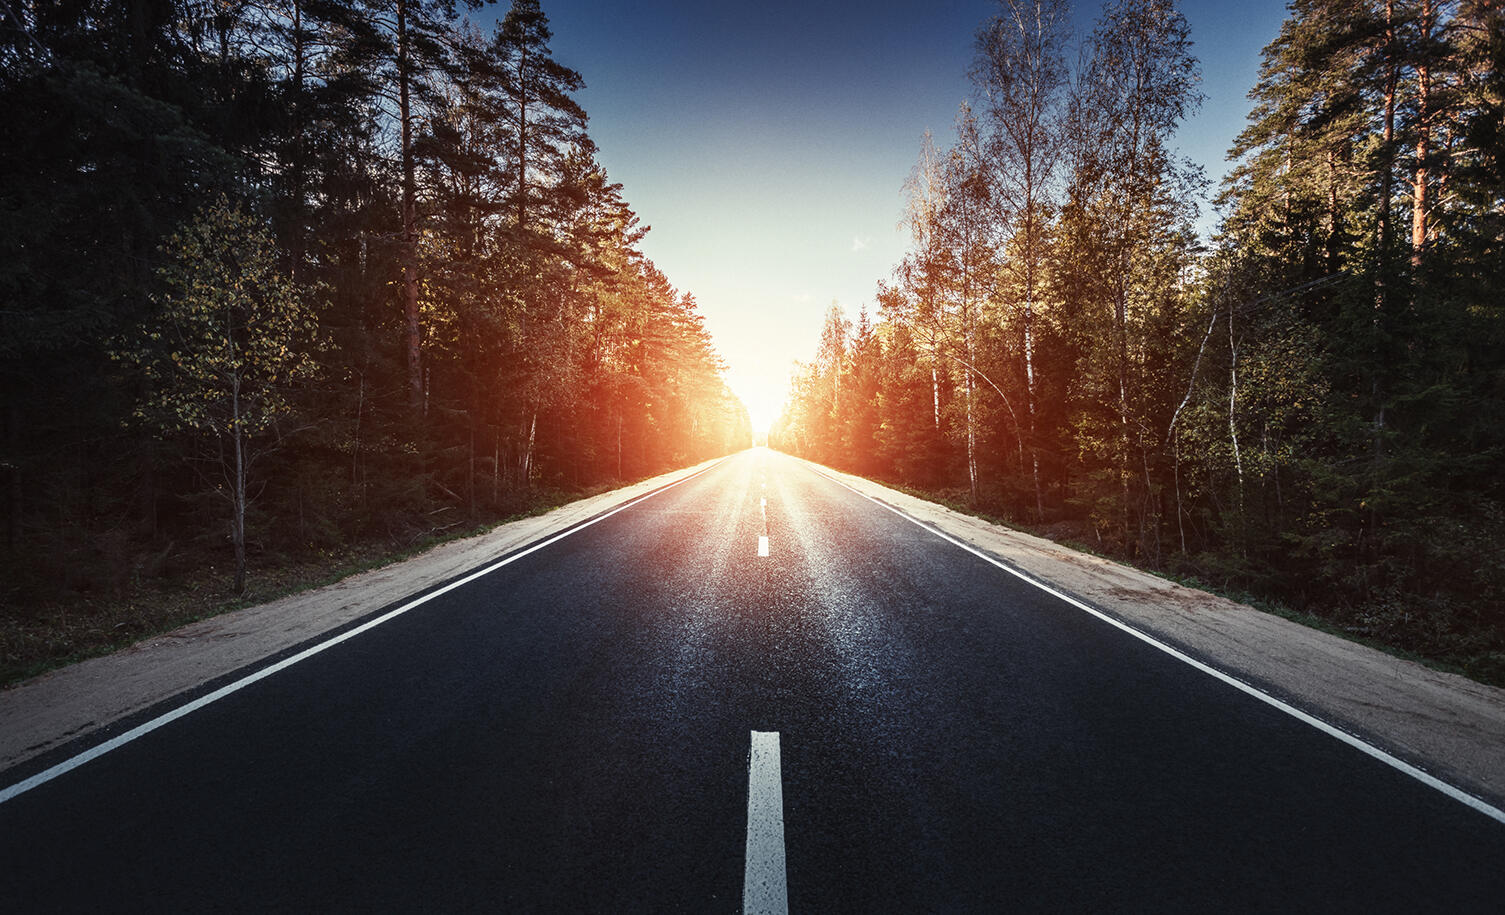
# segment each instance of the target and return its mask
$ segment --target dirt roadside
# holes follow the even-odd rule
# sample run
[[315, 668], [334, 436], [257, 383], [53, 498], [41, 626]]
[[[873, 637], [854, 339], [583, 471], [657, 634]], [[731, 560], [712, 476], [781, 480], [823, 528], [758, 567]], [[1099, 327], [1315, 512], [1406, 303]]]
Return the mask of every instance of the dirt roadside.
[[1395, 756], [1499, 808], [1505, 808], [1505, 690], [1432, 669], [1203, 591], [1189, 588], [1115, 562], [1068, 549], [1051, 541], [1005, 528], [854, 476], [811, 464], [814, 469], [899, 510], [1098, 609]]
[[0, 772], [216, 678], [262, 660], [393, 603], [416, 592], [476, 568], [490, 560], [706, 469], [714, 460], [561, 506], [544, 514], [503, 524], [484, 534], [443, 544], [411, 559], [348, 577], [337, 583], [203, 620], [142, 641], [115, 653], [55, 670], [0, 691]]
[[[1434, 670], [1158, 577], [969, 516], [860, 478], [816, 466], [815, 469], [1103, 611], [1380, 748], [1494, 805], [1505, 808], [1505, 691]], [[347, 578], [335, 584], [192, 624], [110, 655], [64, 668], [0, 691], [0, 771], [25, 763], [78, 737], [296, 645], [412, 594], [701, 470], [707, 463], [566, 505], [544, 515], [503, 525], [484, 535], [445, 544], [410, 560]]]

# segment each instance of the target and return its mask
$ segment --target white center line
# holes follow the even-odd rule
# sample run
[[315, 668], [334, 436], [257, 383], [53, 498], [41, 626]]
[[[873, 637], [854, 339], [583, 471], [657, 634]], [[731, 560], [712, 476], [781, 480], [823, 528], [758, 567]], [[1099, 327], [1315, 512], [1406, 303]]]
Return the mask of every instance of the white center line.
[[749, 764], [748, 816], [746, 844], [743, 912], [747, 915], [758, 913], [788, 914], [788, 906], [784, 836], [779, 733], [752, 731]]
[[765, 535], [759, 535], [758, 552], [758, 557], [769, 557], [769, 538]]

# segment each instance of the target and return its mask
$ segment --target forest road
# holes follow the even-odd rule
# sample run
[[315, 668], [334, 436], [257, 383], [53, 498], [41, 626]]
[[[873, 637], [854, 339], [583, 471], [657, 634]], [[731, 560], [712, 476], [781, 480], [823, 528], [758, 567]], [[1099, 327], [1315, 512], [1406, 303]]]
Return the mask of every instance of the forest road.
[[761, 877], [785, 882], [758, 900], [796, 912], [996, 912], [1010, 910], [1497, 911], [1505, 892], [1505, 825], [996, 567], [794, 460], [759, 448], [739, 455], [172, 721], [0, 804], [0, 897], [7, 911], [420, 910], [737, 912], [751, 895], [746, 857], [756, 844]]

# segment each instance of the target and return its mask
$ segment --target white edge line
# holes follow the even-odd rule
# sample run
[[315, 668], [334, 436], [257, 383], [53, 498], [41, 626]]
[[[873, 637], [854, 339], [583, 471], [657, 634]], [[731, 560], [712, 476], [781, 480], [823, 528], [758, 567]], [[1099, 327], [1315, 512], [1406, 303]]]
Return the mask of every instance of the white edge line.
[[1297, 719], [1351, 746], [1498, 822], [1505, 824], [1505, 811], [1404, 761], [1352, 734], [1318, 718], [1254, 686], [1213, 667], [1075, 598], [924, 522], [806, 463], [812, 471], [937, 536], [1061, 600], [1106, 622], [1208, 675], [1240, 690]]
[[450, 591], [458, 588], [637, 504], [712, 470], [731, 456], [727, 455], [709, 466], [663, 486], [480, 569], [351, 629], [182, 705], [0, 791], [0, 805], [195, 711], [325, 650], [357, 636]]

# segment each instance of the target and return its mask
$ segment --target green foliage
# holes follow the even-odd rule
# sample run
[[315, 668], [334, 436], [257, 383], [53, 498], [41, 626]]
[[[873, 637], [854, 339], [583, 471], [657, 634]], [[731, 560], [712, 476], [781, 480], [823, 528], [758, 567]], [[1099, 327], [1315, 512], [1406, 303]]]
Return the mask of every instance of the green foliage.
[[293, 386], [315, 377], [319, 368], [315, 358], [320, 345], [316, 312], [308, 292], [294, 284], [277, 269], [278, 252], [270, 233], [253, 217], [221, 200], [167, 240], [163, 252], [168, 262], [157, 271], [164, 292], [155, 297], [156, 310], [136, 336], [113, 355], [145, 384], [145, 393], [132, 416], [158, 434], [190, 433], [219, 437], [264, 435], [291, 411], [288, 393]]
[[[867, 395], [838, 410], [829, 392], [865, 386], [856, 362], [814, 364], [797, 378], [774, 445], [941, 493], [972, 475], [977, 507], [1119, 555], [1324, 614], [1334, 625], [1493, 676], [1505, 651], [1505, 473], [1505, 309], [1499, 307], [1505, 237], [1505, 170], [1500, 150], [1505, 22], [1497, 4], [1424, 0], [1300, 0], [1265, 55], [1248, 127], [1233, 149], [1238, 162], [1219, 199], [1226, 217], [1207, 248], [1189, 230], [1202, 180], [1170, 147], [1175, 128], [1198, 101], [1187, 25], [1169, 1], [1129, 0], [1107, 4], [1065, 101], [1052, 94], [1062, 78], [1057, 5], [1043, 0], [1007, 0], [979, 34], [979, 122], [962, 121], [953, 153], [936, 153], [928, 137], [908, 186], [913, 246], [877, 294], [882, 367], [873, 396], [880, 422], [871, 440], [833, 432], [856, 424]], [[945, 162], [964, 161], [972, 148], [987, 151], [981, 199], [995, 202], [978, 237], [956, 229], [958, 182], [943, 180]], [[962, 279], [978, 275], [985, 301], [964, 321]], [[835, 350], [829, 321], [821, 349]]]
[[[0, 36], [0, 110], [10, 127], [0, 153], [0, 517], [4, 520], [0, 613], [24, 615], [30, 598], [50, 598], [53, 576], [32, 559], [40, 546], [66, 570], [65, 590], [118, 592], [186, 566], [216, 564], [233, 544], [239, 565], [367, 539], [403, 545], [434, 532], [515, 512], [541, 487], [575, 489], [644, 476], [751, 444], [747, 413], [723, 384], [723, 370], [694, 304], [640, 254], [643, 228], [599, 163], [576, 98], [584, 79], [552, 56], [547, 18], [534, 0], [517, 0], [489, 36], [462, 25], [448, 0], [315, 0], [219, 5], [165, 0], [150, 3], [17, 6], [19, 25]], [[233, 507], [228, 538], [220, 513], [224, 499]]]

